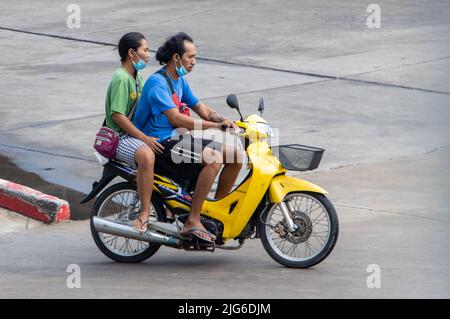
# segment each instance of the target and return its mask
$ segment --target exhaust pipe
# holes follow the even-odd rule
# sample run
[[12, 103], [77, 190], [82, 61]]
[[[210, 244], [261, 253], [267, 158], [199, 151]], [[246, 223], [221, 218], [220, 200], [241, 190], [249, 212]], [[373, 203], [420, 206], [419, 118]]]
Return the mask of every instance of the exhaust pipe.
[[96, 230], [100, 232], [127, 238], [154, 243], [166, 245], [171, 246], [180, 246], [180, 241], [176, 238], [163, 235], [150, 230], [147, 230], [144, 234], [136, 230], [131, 226], [126, 225], [114, 222], [100, 217], [94, 216], [93, 219], [93, 223]]

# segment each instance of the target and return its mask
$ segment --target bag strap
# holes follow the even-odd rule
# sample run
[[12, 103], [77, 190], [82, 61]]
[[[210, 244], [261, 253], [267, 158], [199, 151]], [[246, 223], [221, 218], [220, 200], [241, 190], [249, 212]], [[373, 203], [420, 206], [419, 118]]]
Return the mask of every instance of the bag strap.
[[[172, 83], [167, 73], [164, 69], [161, 69], [154, 73], [156, 73], [162, 75], [166, 80], [169, 86], [172, 96], [175, 94], [175, 97], [176, 95], [178, 100], [178, 97], [175, 91]], [[144, 123], [147, 122], [148, 118], [149, 116], [150, 118], [150, 114], [149, 114], [146, 119]], [[177, 108], [180, 108], [178, 107], [180, 106], [176, 105]]]
[[[172, 82], [168, 75], [167, 71], [164, 69], [160, 69], [160, 70], [155, 73], [157, 73], [163, 75], [167, 82], [170, 88], [171, 93], [172, 95], [172, 99], [179, 111], [181, 113], [185, 114], [184, 112], [184, 108], [182, 105], [181, 101], [178, 96], [175, 90], [174, 89]], [[175, 95], [175, 99], [174, 97]]]
[[136, 79], [136, 98], [135, 102], [132, 107], [128, 116], [128, 118], [131, 122], [133, 119], [136, 107], [140, 99], [140, 93], [141, 93], [139, 89], [139, 78], [137, 74]]
[[170, 88], [171, 93], [172, 95], [174, 94], [178, 97], [174, 89], [172, 82], [169, 77], [167, 73], [164, 69], [160, 69], [157, 73], [163, 75], [167, 82]]

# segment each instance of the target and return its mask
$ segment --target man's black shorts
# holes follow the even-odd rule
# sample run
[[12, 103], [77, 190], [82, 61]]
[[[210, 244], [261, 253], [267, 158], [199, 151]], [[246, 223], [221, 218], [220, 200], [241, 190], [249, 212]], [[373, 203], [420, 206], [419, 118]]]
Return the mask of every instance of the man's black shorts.
[[202, 139], [193, 137], [191, 134], [184, 134], [161, 141], [160, 143], [164, 148], [163, 154], [156, 154], [155, 172], [162, 174], [179, 177], [185, 180], [196, 181], [197, 177], [200, 173], [204, 165], [202, 161], [202, 153], [205, 148], [210, 148], [219, 151], [222, 149], [222, 144], [209, 139]]

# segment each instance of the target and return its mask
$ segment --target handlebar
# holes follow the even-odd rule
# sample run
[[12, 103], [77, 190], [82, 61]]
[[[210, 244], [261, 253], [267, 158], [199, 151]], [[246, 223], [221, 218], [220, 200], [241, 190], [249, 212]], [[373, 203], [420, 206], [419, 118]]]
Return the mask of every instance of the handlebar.
[[239, 136], [240, 131], [238, 127], [238, 129], [231, 129], [232, 127], [226, 124], [222, 124], [221, 126], [220, 124], [220, 130], [225, 131], [223, 132], [227, 132], [233, 135]]

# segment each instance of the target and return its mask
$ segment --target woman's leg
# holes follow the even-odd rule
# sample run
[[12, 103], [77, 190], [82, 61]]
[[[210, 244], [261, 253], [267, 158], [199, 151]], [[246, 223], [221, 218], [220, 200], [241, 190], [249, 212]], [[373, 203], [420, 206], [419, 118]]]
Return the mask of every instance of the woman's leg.
[[155, 155], [153, 151], [147, 146], [143, 146], [138, 149], [135, 153], [135, 160], [138, 165], [137, 170], [137, 186], [141, 204], [140, 213], [138, 217], [135, 221], [133, 225], [134, 226], [145, 231], [147, 227], [147, 224], [143, 224], [149, 219], [150, 211], [151, 199], [153, 187], [154, 179], [154, 173]]

